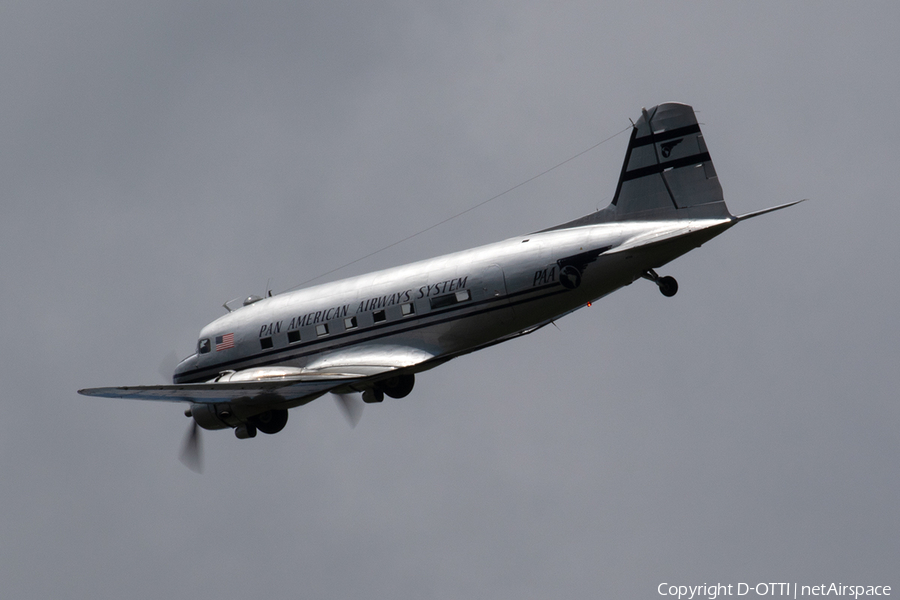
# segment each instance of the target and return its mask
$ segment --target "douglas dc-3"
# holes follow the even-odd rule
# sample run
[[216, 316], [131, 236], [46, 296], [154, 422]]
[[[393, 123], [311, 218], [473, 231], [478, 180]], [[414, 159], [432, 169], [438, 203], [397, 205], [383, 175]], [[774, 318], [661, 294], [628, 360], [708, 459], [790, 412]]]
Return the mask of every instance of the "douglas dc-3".
[[358, 393], [366, 404], [409, 395], [416, 375], [457, 357], [534, 331], [641, 278], [653, 281], [664, 296], [673, 296], [678, 288], [675, 278], [657, 275], [656, 270], [746, 219], [798, 203], [791, 203], [735, 217], [730, 213], [693, 109], [686, 104], [668, 103], [645, 110], [634, 124], [613, 201], [606, 208], [570, 222], [527, 235], [402, 266], [267, 297], [250, 296], [238, 307], [202, 328], [195, 352], [176, 365], [171, 385], [96, 388], [79, 390], [85, 395], [188, 403], [186, 414], [193, 419], [183, 458], [187, 464], [199, 460], [198, 426], [209, 430], [231, 428], [240, 439], [280, 432], [288, 421], [288, 410], [333, 392], [353, 422], [358, 414]]

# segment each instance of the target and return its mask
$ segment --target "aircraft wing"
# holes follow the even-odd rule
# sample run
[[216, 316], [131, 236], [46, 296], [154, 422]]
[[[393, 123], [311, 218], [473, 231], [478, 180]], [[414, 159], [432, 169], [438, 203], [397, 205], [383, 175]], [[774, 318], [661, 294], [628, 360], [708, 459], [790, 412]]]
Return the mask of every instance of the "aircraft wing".
[[265, 380], [238, 382], [218, 382], [170, 385], [131, 386], [79, 389], [78, 394], [90, 396], [161, 401], [201, 403], [218, 403], [248, 400], [262, 396], [277, 396], [286, 401], [298, 400], [305, 397], [321, 395], [339, 386], [360, 381], [365, 378], [350, 373], [342, 377], [336, 374], [325, 376], [284, 377], [275, 381]]
[[392, 371], [420, 365], [435, 358], [435, 353], [410, 346], [400, 345], [377, 344], [375, 345], [361, 345], [326, 353], [309, 363], [303, 370], [307, 373], [314, 373], [324, 375], [330, 373], [342, 374], [355, 373], [364, 376], [378, 375]]
[[225, 374], [216, 381], [186, 384], [108, 387], [82, 389], [77, 392], [87, 396], [211, 404], [215, 403], [264, 401], [291, 402], [314, 398], [338, 388], [352, 391], [357, 387], [365, 389], [367, 379], [377, 379], [386, 374], [418, 365], [434, 358], [434, 354], [411, 347], [380, 345], [356, 347], [325, 354], [303, 368], [280, 366], [250, 368]]

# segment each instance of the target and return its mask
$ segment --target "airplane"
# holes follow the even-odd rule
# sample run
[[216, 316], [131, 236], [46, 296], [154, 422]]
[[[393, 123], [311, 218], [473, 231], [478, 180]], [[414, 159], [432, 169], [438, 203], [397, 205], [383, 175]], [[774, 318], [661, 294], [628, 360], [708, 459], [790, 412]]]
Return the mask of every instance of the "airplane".
[[692, 106], [672, 102], [645, 109], [633, 126], [614, 197], [608, 207], [566, 223], [518, 237], [401, 266], [265, 297], [249, 296], [238, 307], [226, 302], [227, 313], [201, 329], [195, 351], [176, 366], [171, 384], [81, 389], [80, 395], [188, 403], [185, 415], [193, 419], [181, 460], [199, 472], [199, 429], [232, 429], [238, 439], [254, 438], [258, 432], [274, 434], [286, 427], [288, 411], [332, 392], [354, 426], [363, 404], [404, 397], [412, 392], [416, 376], [451, 359], [531, 333], [641, 278], [651, 281], [665, 297], [675, 296], [679, 286], [673, 277], [659, 275], [656, 270], [745, 220], [797, 204], [800, 200], [735, 217], [730, 213]]

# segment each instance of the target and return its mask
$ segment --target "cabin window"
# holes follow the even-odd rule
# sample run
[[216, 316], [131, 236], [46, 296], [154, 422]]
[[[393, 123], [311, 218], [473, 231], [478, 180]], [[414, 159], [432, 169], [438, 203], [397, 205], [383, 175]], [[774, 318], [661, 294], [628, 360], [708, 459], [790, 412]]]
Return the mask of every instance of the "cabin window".
[[461, 290], [454, 293], [434, 297], [430, 299], [430, 305], [432, 309], [437, 309], [449, 307], [461, 302], [467, 301], [471, 299], [470, 291], [467, 289], [465, 290]]
[[413, 303], [405, 303], [401, 305], [401, 314], [404, 316], [409, 316], [415, 314], [415, 307]]
[[348, 317], [344, 319], [344, 326], [346, 330], [356, 329], [358, 326], [357, 316], [351, 316], [353, 317]]
[[288, 332], [288, 339], [289, 343], [298, 343], [301, 339], [300, 330], [293, 330]]
[[262, 349], [268, 349], [273, 347], [273, 344], [272, 337], [263, 337], [265, 338], [260, 338], [260, 344]]
[[328, 323], [321, 323], [316, 326], [316, 330], [317, 336], [326, 336], [329, 332]]
[[382, 309], [374, 312], [373, 315], [374, 322], [377, 323], [382, 322], [386, 320], [386, 317], [385, 310]]
[[438, 309], [448, 307], [457, 303], [456, 299], [455, 294], [447, 294], [449, 295], [437, 296], [430, 299], [430, 305], [432, 309]]
[[208, 338], [199, 340], [198, 345], [198, 352], [201, 354], [205, 354], [210, 352], [211, 348], [210, 340]]

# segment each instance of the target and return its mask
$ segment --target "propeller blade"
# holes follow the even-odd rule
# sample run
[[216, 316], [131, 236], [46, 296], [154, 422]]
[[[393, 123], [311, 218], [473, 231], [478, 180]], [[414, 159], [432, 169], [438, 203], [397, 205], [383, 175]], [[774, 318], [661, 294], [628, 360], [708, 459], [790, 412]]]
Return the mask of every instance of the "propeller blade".
[[202, 473], [201, 449], [199, 427], [196, 421], [192, 419], [192, 424], [185, 439], [182, 451], [180, 455], [180, 459], [183, 464], [196, 473]]
[[333, 393], [336, 402], [342, 410], [351, 427], [355, 427], [361, 416], [363, 407], [363, 403], [356, 394], [345, 394]]
[[167, 384], [172, 383], [174, 371], [179, 362], [178, 356], [175, 351], [171, 351], [161, 362], [159, 368], [159, 373], [163, 381]]

